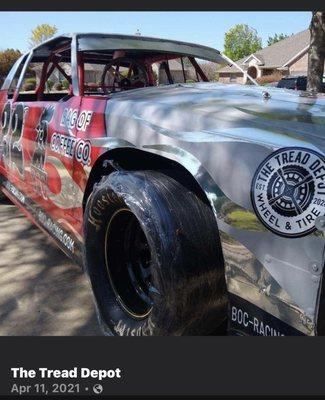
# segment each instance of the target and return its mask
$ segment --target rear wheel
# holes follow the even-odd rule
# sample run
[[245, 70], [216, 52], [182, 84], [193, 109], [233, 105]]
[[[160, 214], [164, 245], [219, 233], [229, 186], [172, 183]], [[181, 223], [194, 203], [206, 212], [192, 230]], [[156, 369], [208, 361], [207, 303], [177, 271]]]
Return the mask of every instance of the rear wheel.
[[138, 171], [136, 172], [117, 172], [105, 177], [95, 187], [88, 201], [85, 212], [85, 264], [93, 290], [100, 319], [106, 332], [121, 335], [204, 335], [213, 333], [225, 320], [227, 303], [223, 261], [217, 226], [212, 210], [205, 200], [170, 177], [156, 171]]

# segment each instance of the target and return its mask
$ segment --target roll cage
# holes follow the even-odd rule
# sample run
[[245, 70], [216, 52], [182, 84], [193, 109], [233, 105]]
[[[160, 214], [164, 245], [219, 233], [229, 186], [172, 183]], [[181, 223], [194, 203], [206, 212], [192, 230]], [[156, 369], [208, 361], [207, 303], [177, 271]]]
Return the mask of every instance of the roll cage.
[[[42, 100], [45, 83], [55, 68], [62, 74], [69, 84], [69, 95], [83, 96], [85, 91], [84, 71], [83, 63], [90, 60], [95, 63], [99, 63], [111, 55], [113, 57], [114, 52], [123, 50], [129, 55], [143, 59], [148, 65], [157, 62], [165, 63], [166, 73], [169, 83], [173, 83], [168, 66], [168, 61], [180, 57], [187, 57], [195, 70], [198, 77], [203, 81], [209, 81], [195, 58], [222, 64], [229, 64], [219, 51], [209, 47], [188, 43], [147, 37], [107, 34], [78, 34], [64, 35], [53, 38], [34, 48], [18, 60], [10, 72], [2, 87], [3, 90], [9, 89], [12, 80], [17, 70], [21, 68], [19, 79], [12, 97], [16, 100], [21, 89], [24, 77], [31, 61], [39, 61], [44, 63], [42, 69], [40, 81], [36, 89], [36, 100]], [[58, 62], [71, 61], [71, 77], [65, 72]]]

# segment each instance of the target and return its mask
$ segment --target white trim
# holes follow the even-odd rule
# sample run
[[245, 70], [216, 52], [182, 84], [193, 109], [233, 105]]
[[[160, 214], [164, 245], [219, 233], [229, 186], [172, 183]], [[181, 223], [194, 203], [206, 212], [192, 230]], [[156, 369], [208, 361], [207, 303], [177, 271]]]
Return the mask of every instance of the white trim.
[[257, 57], [253, 54], [250, 55], [244, 60], [242, 64], [245, 64], [251, 57], [256, 58], [254, 59], [260, 63], [262, 63], [262, 60], [258, 59], [258, 57]]
[[308, 51], [310, 45], [308, 45], [304, 48], [294, 56], [290, 59], [284, 64], [281, 67], [281, 68], [286, 67], [293, 61], [297, 58], [302, 55], [307, 51]]
[[243, 77], [246, 78], [246, 82], [248, 78], [250, 80], [251, 80], [255, 86], [260, 86], [255, 79], [254, 79], [243, 69], [235, 62], [225, 55], [226, 54], [220, 53], [223, 58], [228, 62], [230, 66], [235, 65], [239, 70], [239, 71], [243, 73]]

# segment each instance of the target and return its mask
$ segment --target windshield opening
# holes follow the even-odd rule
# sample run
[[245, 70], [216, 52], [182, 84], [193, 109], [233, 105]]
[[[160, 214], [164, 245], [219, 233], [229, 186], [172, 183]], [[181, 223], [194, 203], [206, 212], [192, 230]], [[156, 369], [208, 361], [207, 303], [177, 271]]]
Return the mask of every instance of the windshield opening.
[[221, 66], [219, 63], [201, 59], [192, 56], [175, 54], [143, 51], [136, 51], [117, 50], [113, 51], [88, 51], [82, 52], [80, 57], [83, 68], [83, 93], [86, 95], [96, 94], [97, 95], [106, 95], [117, 92], [145, 87], [176, 84], [181, 83], [210, 82], [218, 79], [218, 70]]

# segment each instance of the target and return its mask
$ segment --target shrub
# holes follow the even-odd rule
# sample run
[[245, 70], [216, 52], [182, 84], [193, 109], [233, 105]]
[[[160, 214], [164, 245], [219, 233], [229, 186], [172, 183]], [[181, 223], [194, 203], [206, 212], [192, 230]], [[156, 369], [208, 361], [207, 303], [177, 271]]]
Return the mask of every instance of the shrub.
[[34, 84], [26, 83], [23, 86], [23, 91], [34, 91], [36, 88]]
[[23, 91], [34, 91], [36, 88], [36, 78], [32, 77], [25, 79], [25, 80], [22, 87]]
[[29, 77], [31, 78], [26, 78], [25, 80], [25, 84], [34, 84], [36, 87], [36, 78], [34, 77]]
[[56, 91], [62, 91], [62, 84], [60, 82], [56, 82], [53, 86], [53, 90]]
[[[9, 49], [5, 49], [7, 50], [0, 51], [0, 76], [2, 77], [6, 77], [16, 60], [21, 56], [21, 52], [19, 50]], [[0, 81], [1, 83], [1, 78]]]
[[68, 81], [69, 80], [64, 79], [66, 80], [64, 80], [61, 82], [62, 86], [63, 89], [65, 90], [69, 90], [70, 84]]
[[46, 84], [49, 91], [50, 90], [53, 88], [54, 82], [50, 80], [47, 80]]

